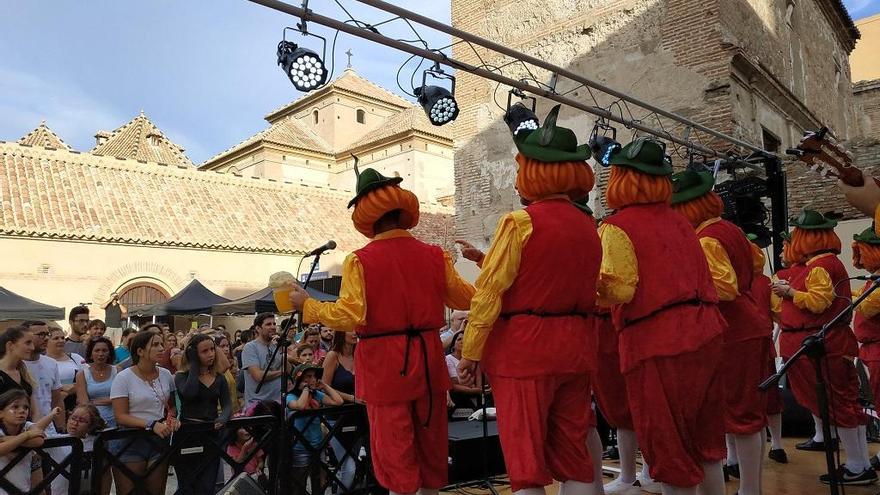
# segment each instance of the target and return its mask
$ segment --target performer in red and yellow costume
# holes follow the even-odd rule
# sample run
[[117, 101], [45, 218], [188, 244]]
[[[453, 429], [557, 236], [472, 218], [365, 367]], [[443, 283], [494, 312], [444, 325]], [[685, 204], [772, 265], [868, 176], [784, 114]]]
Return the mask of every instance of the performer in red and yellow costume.
[[516, 188], [527, 206], [502, 217], [484, 259], [471, 308], [459, 370], [461, 379], [473, 378], [478, 361], [488, 376], [497, 408], [499, 434], [513, 493], [541, 495], [554, 478], [561, 482], [560, 494], [601, 494], [601, 480], [595, 480], [586, 443], [590, 413], [590, 373], [595, 369], [596, 343], [592, 317], [601, 252], [594, 222], [570, 202], [586, 196], [594, 184], [593, 172], [585, 160], [590, 156], [588, 146], [578, 146], [574, 131], [556, 126], [558, 106], [551, 111], [541, 128], [530, 133], [519, 132], [514, 138], [518, 148]]
[[672, 176], [673, 188], [672, 207], [686, 218], [695, 229], [708, 264], [719, 300], [719, 308], [727, 324], [724, 333], [724, 349], [722, 363], [724, 374], [725, 416], [725, 432], [728, 436], [728, 465], [738, 470], [740, 481], [738, 493], [742, 495], [760, 495], [764, 438], [762, 433], [767, 423], [766, 410], [766, 393], [757, 387], [765, 378], [772, 350], [772, 324], [768, 327], [769, 304], [760, 308], [752, 292], [755, 278], [756, 257], [764, 261], [760, 250], [755, 254], [753, 245], [738, 226], [720, 217], [725, 208], [721, 198], [712, 190], [715, 182], [712, 173], [687, 170]]
[[[840, 240], [833, 230], [837, 222], [815, 211], [806, 210], [790, 223], [794, 224], [788, 257], [795, 265], [779, 272], [773, 287], [775, 308], [782, 332], [780, 339], [780, 355], [786, 360], [797, 351], [806, 337], [816, 332], [847, 308], [851, 298], [847, 271], [837, 256], [841, 249]], [[844, 321], [828, 331], [825, 341], [827, 359], [823, 360], [823, 371], [829, 391], [831, 418], [847, 454], [847, 460], [837, 478], [846, 484], [868, 484], [878, 478], [870, 467], [865, 436], [860, 430], [866, 419], [858, 402], [858, 379], [852, 359], [859, 353], [857, 343], [848, 321]], [[823, 436], [815, 389], [816, 379], [814, 368], [807, 358], [797, 360], [789, 369], [787, 375], [795, 399], [812, 413], [817, 426], [817, 436], [797, 446], [801, 450], [822, 450], [824, 441], [832, 441]], [[826, 483], [829, 476], [823, 475], [820, 479]]]
[[[876, 289], [856, 307], [853, 324], [854, 333], [860, 345], [859, 350], [859, 359], [868, 368], [870, 385], [875, 404], [880, 400], [880, 289]], [[873, 226], [853, 237], [853, 265], [857, 268], [863, 269], [874, 275], [880, 273], [880, 238], [876, 234]], [[862, 289], [853, 294], [854, 298], [861, 296], [875, 282], [867, 281]], [[872, 466], [877, 466], [880, 461], [877, 457], [871, 457]], [[860, 425], [860, 429], [865, 427]]]
[[371, 168], [358, 173], [357, 194], [348, 207], [354, 206], [352, 220], [356, 229], [372, 241], [345, 258], [339, 300], [326, 304], [309, 298], [307, 292], [298, 286], [290, 296], [305, 323], [320, 323], [338, 330], [356, 332], [359, 338], [355, 359], [356, 397], [366, 402], [374, 470], [378, 482], [393, 493], [435, 493], [447, 483], [448, 445], [446, 394], [451, 385], [438, 330], [445, 325], [445, 307], [467, 310], [475, 290], [457, 274], [448, 255], [441, 248], [427, 244], [408, 233], [419, 222], [419, 205], [416, 195], [398, 186], [402, 178], [386, 178]]
[[641, 137], [610, 156], [611, 172], [606, 192], [606, 204], [618, 211], [606, 219], [600, 229], [603, 253], [598, 289], [600, 305], [613, 306], [612, 316], [619, 335], [620, 366], [626, 383], [634, 426], [643, 455], [649, 464], [651, 477], [662, 483], [663, 493], [686, 494], [695, 493], [698, 484], [703, 494], [724, 494], [721, 460], [725, 457], [722, 374], [722, 331], [725, 324], [718, 308], [718, 300], [707, 262], [693, 228], [686, 219], [671, 209], [672, 184], [669, 178], [673, 170], [661, 142]]

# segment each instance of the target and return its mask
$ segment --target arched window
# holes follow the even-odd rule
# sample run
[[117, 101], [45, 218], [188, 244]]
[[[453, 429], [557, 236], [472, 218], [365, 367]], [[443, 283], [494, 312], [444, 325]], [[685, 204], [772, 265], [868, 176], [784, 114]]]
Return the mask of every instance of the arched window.
[[319, 122], [319, 114], [318, 110], [314, 110], [313, 113], [313, 121], [316, 126]]
[[364, 124], [365, 122], [365, 111], [361, 109], [356, 110], [356, 117], [357, 123]]
[[147, 282], [135, 282], [134, 284], [124, 287], [119, 293], [119, 302], [124, 306], [130, 310], [146, 305], [152, 304], [163, 303], [168, 299], [168, 293], [157, 285]]

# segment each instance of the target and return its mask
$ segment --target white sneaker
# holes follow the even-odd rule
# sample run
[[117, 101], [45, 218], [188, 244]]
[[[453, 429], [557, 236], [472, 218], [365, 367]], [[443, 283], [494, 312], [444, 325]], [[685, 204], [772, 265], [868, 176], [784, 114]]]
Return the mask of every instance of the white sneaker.
[[604, 485], [604, 493], [607, 495], [639, 495], [639, 489], [632, 483], [623, 482], [619, 477], [609, 483]]
[[661, 484], [653, 480], [646, 480], [642, 477], [641, 473], [638, 473], [636, 482], [634, 486], [639, 486], [642, 491], [655, 494], [662, 494]]

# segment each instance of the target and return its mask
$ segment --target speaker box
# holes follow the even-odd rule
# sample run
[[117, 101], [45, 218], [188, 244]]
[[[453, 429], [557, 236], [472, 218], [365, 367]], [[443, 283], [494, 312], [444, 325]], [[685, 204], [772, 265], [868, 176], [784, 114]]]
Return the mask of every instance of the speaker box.
[[266, 495], [258, 483], [250, 476], [246, 473], [241, 473], [236, 477], [220, 491], [216, 495]]
[[[458, 483], [480, 479], [487, 475], [492, 476], [505, 474], [506, 470], [501, 449], [496, 421], [488, 421], [488, 436], [484, 441], [483, 434], [483, 426], [481, 421], [449, 422], [449, 483]], [[484, 473], [484, 446], [486, 454], [488, 467], [488, 473]]]

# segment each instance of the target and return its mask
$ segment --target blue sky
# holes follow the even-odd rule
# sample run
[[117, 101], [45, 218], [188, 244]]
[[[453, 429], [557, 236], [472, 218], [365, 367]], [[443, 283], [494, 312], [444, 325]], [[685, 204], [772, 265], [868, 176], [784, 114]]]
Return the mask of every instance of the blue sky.
[[[266, 127], [262, 117], [271, 110], [300, 96], [275, 64], [275, 50], [284, 26], [294, 26], [296, 19], [243, 0], [150, 0], [142, 3], [129, 0], [0, 0], [0, 18], [4, 19], [0, 39], [0, 140], [16, 140], [44, 119], [73, 148], [84, 151], [93, 147], [95, 131], [115, 129], [142, 110], [173, 140], [184, 146], [196, 164]], [[365, 77], [399, 93], [394, 77], [405, 56], [388, 48], [341, 34], [336, 42], [337, 75], [345, 65], [345, 50], [352, 49], [354, 67]], [[390, 0], [401, 5], [417, 6], [421, 14], [449, 23], [450, 16], [448, 0], [420, 1]], [[880, 0], [845, 0], [854, 19], [880, 13]], [[388, 16], [349, 0], [340, 0], [359, 19], [377, 23]], [[312, 0], [312, 9], [338, 17], [343, 13], [330, 0]], [[419, 31], [434, 48], [449, 43], [448, 36], [420, 27]], [[412, 32], [399, 22], [382, 32], [410, 40]], [[315, 25], [312, 29], [332, 40], [332, 32]], [[320, 40], [307, 38], [303, 43], [318, 49]]]

